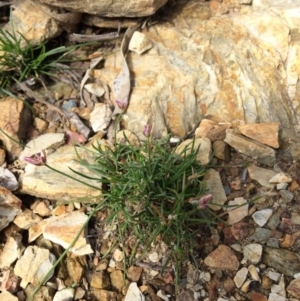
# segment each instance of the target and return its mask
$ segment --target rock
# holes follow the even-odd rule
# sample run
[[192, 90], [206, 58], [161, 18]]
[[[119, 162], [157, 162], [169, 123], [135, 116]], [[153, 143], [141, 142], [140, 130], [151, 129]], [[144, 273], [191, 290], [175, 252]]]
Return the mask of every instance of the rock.
[[77, 0], [74, 0], [70, 2], [66, 2], [61, 0], [39, 0], [40, 3], [50, 4], [49, 5], [66, 9], [72, 11], [86, 13], [103, 17], [138, 17], [149, 16], [153, 14], [167, 2], [167, 0], [162, 0], [156, 1], [152, 0], [148, 0], [141, 2], [135, 0], [131, 0], [125, 3], [120, 0], [112, 3], [110, 1], [92, 2], [87, 5], [83, 6], [81, 2]]
[[204, 263], [208, 266], [215, 269], [228, 270], [237, 270], [239, 266], [239, 262], [237, 258], [231, 250], [230, 248], [224, 245], [220, 245], [219, 247], [212, 252], [205, 258]]
[[274, 184], [270, 184], [269, 181], [272, 178], [277, 174], [273, 171], [268, 169], [258, 167], [252, 164], [253, 165], [248, 166], [249, 177], [253, 180], [257, 181], [257, 182], [263, 186], [269, 187], [272, 188], [274, 187]]
[[22, 144], [19, 142], [26, 138], [26, 133], [31, 121], [31, 114], [28, 108], [23, 101], [10, 97], [0, 99], [1, 108], [0, 113], [0, 139], [4, 145], [7, 151], [7, 158], [9, 162], [15, 160], [19, 155], [23, 148]]
[[188, 139], [182, 142], [176, 149], [175, 154], [180, 154], [186, 147], [186, 153], [188, 154], [191, 152], [192, 146], [195, 151], [199, 146], [199, 148], [197, 156], [197, 160], [200, 164], [205, 165], [209, 163], [211, 156], [211, 143], [209, 139], [207, 138], [196, 138], [194, 141], [194, 146], [193, 143], [193, 139]]
[[72, 301], [74, 296], [75, 292], [74, 288], [66, 288], [56, 292], [56, 294], [54, 296], [53, 301]]
[[127, 278], [132, 282], [138, 282], [142, 274], [143, 270], [141, 267], [138, 267], [132, 266], [127, 269]]
[[289, 283], [289, 284], [287, 288], [287, 292], [292, 296], [296, 298], [300, 299], [300, 278], [298, 278], [293, 280]]
[[267, 272], [269, 273], [267, 274], [270, 279], [278, 283], [281, 277], [282, 276], [278, 273], [271, 270]]
[[257, 124], [252, 124], [242, 125], [238, 126], [239, 131], [244, 135], [254, 140], [274, 148], [278, 148], [279, 146], [278, 139], [279, 123], [255, 123]]
[[159, 260], [159, 256], [157, 252], [152, 252], [154, 253], [149, 254], [149, 260], [154, 263], [157, 263]]
[[21, 242], [23, 236], [19, 235], [15, 235], [15, 237], [12, 236], [8, 237], [8, 238], [0, 254], [0, 269], [7, 268], [14, 262], [19, 258], [20, 258], [24, 247], [23, 246]]
[[110, 278], [111, 285], [114, 291], [117, 291], [118, 293], [122, 292], [123, 284], [123, 272], [120, 270], [114, 270], [116, 271], [112, 271], [109, 276]]
[[145, 297], [144, 296], [137, 286], [137, 284], [136, 282], [132, 282], [129, 286], [128, 290], [125, 297], [124, 301], [145, 301]]
[[219, 140], [221, 141], [225, 139], [226, 135], [226, 130], [231, 127], [231, 123], [218, 123], [208, 119], [202, 119], [199, 126], [196, 130], [195, 133], [195, 137], [198, 138], [202, 138], [206, 137], [206, 138], [210, 139], [211, 143]]
[[108, 301], [118, 301], [117, 295], [118, 296], [116, 292], [108, 291], [107, 290], [91, 288], [90, 290], [92, 295], [93, 296], [97, 299], [95, 300]]
[[73, 255], [66, 259], [66, 267], [68, 274], [72, 281], [72, 283], [77, 283], [79, 284], [81, 282], [84, 271], [84, 267], [80, 262], [80, 258], [82, 257], [78, 257]]
[[271, 184], [275, 184], [288, 183], [292, 182], [292, 178], [289, 177], [282, 172], [281, 172], [277, 174], [269, 180], [270, 185]]
[[43, 220], [39, 222], [34, 224], [29, 228], [28, 235], [28, 243], [29, 243], [37, 239], [43, 233], [42, 228], [47, 222], [48, 221]]
[[261, 245], [256, 243], [251, 244], [246, 245], [243, 247], [243, 251], [244, 259], [250, 261], [250, 262], [255, 264], [261, 261], [262, 253], [263, 250]]
[[77, 287], [75, 291], [74, 300], [78, 300], [83, 299], [84, 296], [86, 292], [83, 288], [79, 287]]
[[[284, 17], [280, 17], [269, 7], [258, 12], [251, 9], [211, 18], [212, 14], [208, 2], [196, 1], [182, 1], [175, 4], [165, 17], [173, 25], [157, 24], [142, 32], [152, 41], [154, 47], [141, 56], [131, 52], [128, 57], [129, 68], [135, 79], [127, 112], [128, 119], [124, 124], [125, 128], [134, 132], [141, 138], [143, 126], [150, 119], [156, 120], [153, 133], [156, 138], [165, 135], [169, 128], [174, 135], [182, 137], [207, 115], [215, 122], [229, 122], [238, 121], [248, 124], [259, 122], [269, 123], [273, 122], [280, 123], [282, 128], [289, 128], [293, 133], [293, 118], [289, 106], [297, 107], [297, 101], [293, 105], [279, 82], [284, 79], [286, 70], [285, 59], [289, 57], [289, 71], [293, 76], [295, 90], [297, 79], [297, 56], [287, 52], [291, 28], [297, 29], [297, 26], [285, 19], [289, 10], [288, 5], [281, 8]], [[121, 65], [121, 56], [110, 55], [105, 61], [105, 68], [95, 72], [96, 77], [108, 83], [111, 89], [113, 80], [117, 74]], [[259, 26], [260, 22], [266, 23], [265, 16], [269, 22], [267, 26]], [[283, 71], [276, 69], [277, 65], [283, 66]], [[189, 27], [185, 24], [184, 20], [190, 20]], [[276, 43], [279, 32], [281, 43]], [[252, 63], [249, 68], [249, 57]], [[239, 19], [246, 20], [245, 24]], [[188, 55], [185, 48], [189, 49]]]
[[[72, 200], [87, 196], [91, 197], [95, 196], [99, 196], [100, 192], [101, 186], [95, 182], [95, 186], [99, 186], [99, 190], [90, 187], [66, 176], [67, 175], [79, 180], [85, 182], [83, 177], [80, 177], [70, 170], [71, 168], [82, 174], [93, 176], [92, 172], [88, 170], [74, 160], [78, 160], [74, 147], [66, 144], [65, 146], [61, 147], [55, 152], [47, 157], [47, 163], [53, 168], [67, 174], [63, 175], [50, 169], [46, 166], [41, 166], [27, 165], [25, 169], [25, 174], [20, 177], [21, 187], [20, 191], [23, 193], [33, 195], [38, 197], [45, 198], [52, 200]], [[90, 153], [78, 146], [76, 150], [81, 158], [91, 163], [93, 159]], [[93, 185], [89, 181], [88, 184]]]
[[37, 117], [35, 117], [34, 120], [33, 124], [36, 129], [40, 132], [41, 132], [45, 131], [48, 127], [48, 122], [45, 121]]
[[152, 42], [142, 33], [138, 31], [135, 31], [133, 34], [131, 39], [129, 43], [128, 49], [135, 52], [139, 55], [152, 48]]
[[110, 280], [108, 273], [105, 271], [99, 271], [97, 272], [95, 271], [92, 276], [91, 282], [90, 284], [92, 288], [101, 289], [108, 289], [111, 287]]
[[51, 215], [52, 211], [49, 207], [49, 203], [46, 203], [46, 201], [38, 201], [33, 204], [35, 206], [31, 206], [32, 211], [42, 217], [48, 216]]
[[5, 161], [6, 156], [5, 151], [3, 148], [0, 148], [0, 166], [3, 165], [3, 164]]
[[[42, 286], [33, 299], [33, 301], [41, 301], [39, 300], [48, 301], [53, 301], [53, 298], [55, 291], [52, 287], [44, 286]], [[32, 297], [33, 292], [36, 287], [32, 286], [34, 285], [29, 284], [26, 288], [25, 291], [28, 300], [31, 295]]]
[[140, 144], [140, 142], [137, 136], [133, 133], [127, 130], [122, 130], [117, 133], [116, 139], [118, 143], [125, 144], [129, 143], [133, 146], [139, 146]]
[[234, 278], [235, 285], [239, 288], [242, 286], [247, 277], [248, 271], [249, 270], [245, 267], [244, 267], [240, 269], [237, 273]]
[[286, 298], [275, 293], [270, 293], [268, 299], [268, 301], [284, 301], [288, 300]]
[[121, 250], [117, 248], [114, 252], [113, 257], [113, 258], [115, 261], [120, 262], [124, 259], [124, 255], [122, 251]]
[[46, 150], [46, 154], [51, 153], [64, 144], [65, 144], [65, 135], [62, 133], [46, 133], [34, 139], [29, 142], [21, 153], [19, 157], [20, 160], [24, 160], [25, 155], [26, 156], [31, 156], [35, 154], [39, 153], [43, 150]]
[[224, 161], [230, 161], [231, 155], [229, 145], [223, 141], [215, 141], [213, 144], [213, 152], [215, 157]]
[[275, 151], [271, 148], [260, 143], [250, 139], [234, 133], [233, 130], [227, 130], [226, 137], [224, 141], [227, 143], [236, 150], [242, 154], [247, 156], [253, 159], [255, 159], [259, 162], [266, 165], [271, 166], [275, 163], [276, 158], [275, 155]]
[[9, 292], [4, 290], [4, 292], [3, 290], [0, 294], [0, 301], [18, 301], [19, 299], [15, 296], [13, 295]]
[[287, 276], [293, 277], [296, 274], [300, 272], [300, 257], [297, 253], [284, 249], [275, 249], [267, 247], [264, 247], [264, 252], [262, 260], [262, 262], [273, 268], [277, 271]]
[[233, 200], [228, 202], [228, 205], [234, 207], [228, 207], [227, 210], [229, 216], [228, 219], [227, 223], [230, 225], [232, 225], [240, 221], [245, 217], [248, 215], [248, 211], [249, 205], [246, 200], [242, 197], [238, 197]]
[[[28, 246], [23, 255], [17, 262], [14, 268], [14, 273], [22, 279], [22, 283], [30, 283], [37, 287], [39, 283], [52, 267], [56, 259], [54, 255], [49, 252], [49, 250], [40, 248], [36, 246]], [[52, 277], [53, 272], [49, 275], [48, 279]]]
[[215, 205], [209, 204], [209, 208], [213, 210], [220, 210], [222, 206], [227, 200], [227, 199], [222, 183], [219, 173], [215, 170], [213, 169], [209, 169], [206, 174], [204, 178], [206, 185], [207, 189], [208, 189], [210, 194], [212, 194], [212, 200], [214, 204]]
[[260, 276], [259, 276], [257, 268], [253, 265], [251, 264], [248, 268], [249, 274], [250, 272], [251, 277], [253, 280], [261, 282]]
[[267, 241], [271, 235], [273, 233], [269, 230], [264, 228], [258, 228], [260, 227], [256, 228], [254, 234], [249, 237], [249, 241], [255, 242], [259, 242], [263, 243]]
[[294, 196], [295, 195], [291, 192], [287, 190], [282, 190], [280, 191], [280, 195], [281, 197], [283, 202], [287, 204], [288, 203], [289, 203], [293, 200]]
[[286, 297], [286, 293], [285, 284], [284, 276], [282, 275], [280, 278], [279, 284], [273, 284], [271, 287], [271, 291], [272, 293], [276, 293], [281, 296]]
[[250, 300], [253, 301], [267, 301], [267, 297], [259, 293], [255, 292], [251, 292], [250, 296]]
[[109, 125], [111, 120], [112, 112], [112, 111], [109, 106], [103, 103], [96, 103], [93, 110], [90, 114], [90, 121], [93, 131], [96, 132], [106, 129]]
[[271, 209], [263, 209], [265, 210], [256, 211], [252, 216], [252, 217], [256, 224], [257, 224], [261, 227], [263, 227], [267, 222], [271, 216], [273, 212], [273, 210]]
[[240, 222], [236, 222], [238, 223], [234, 223], [230, 228], [231, 232], [235, 239], [239, 241], [247, 237], [248, 233], [248, 224], [246, 223]]
[[227, 13], [228, 11], [228, 7], [223, 3], [215, 0], [211, 0], [210, 2], [209, 0], [209, 7], [213, 15], [222, 15]]
[[[47, 218], [47, 224], [42, 227], [44, 237], [49, 240], [60, 245], [66, 249], [70, 245], [81, 228], [86, 221], [88, 217], [82, 212], [78, 211], [74, 211], [63, 215]], [[68, 250], [79, 256], [93, 253], [90, 244], [88, 244], [83, 231], [82, 230], [81, 234], [73, 247]]]
[[[46, 13], [48, 8], [45, 6], [43, 10], [38, 6], [30, 1], [22, 1], [12, 12], [11, 20], [13, 23], [13, 27], [14, 31], [23, 35], [25, 39], [33, 45], [39, 45], [43, 42], [55, 37], [62, 33], [63, 29], [59, 24], [59, 22]], [[6, 25], [7, 30], [11, 30], [10, 25]]]
[[35, 214], [30, 210], [29, 209], [25, 209], [24, 211], [18, 214], [14, 220], [14, 223], [19, 227], [23, 229], [28, 229], [33, 225], [41, 221], [42, 219], [42, 218]]
[[1, 167], [0, 168], [0, 186], [4, 187], [9, 190], [12, 191], [14, 191], [18, 189], [19, 188], [19, 184], [14, 174], [9, 170], [5, 168]]

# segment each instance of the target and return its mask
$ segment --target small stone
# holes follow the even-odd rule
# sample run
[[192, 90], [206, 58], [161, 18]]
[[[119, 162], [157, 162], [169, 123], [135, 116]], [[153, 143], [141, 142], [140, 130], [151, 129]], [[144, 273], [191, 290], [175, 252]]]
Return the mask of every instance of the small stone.
[[279, 190], [286, 190], [288, 186], [288, 184], [286, 183], [279, 183], [281, 184], [276, 184], [276, 189]]
[[198, 138], [205, 138], [203, 137], [209, 138], [211, 142], [219, 141], [223, 141], [225, 139], [226, 135], [226, 129], [230, 128], [232, 124], [228, 123], [217, 123], [211, 120], [207, 119], [202, 119], [199, 126], [198, 127], [195, 132], [195, 137]]
[[286, 301], [286, 298], [275, 293], [270, 293], [268, 299], [268, 301]]
[[109, 289], [110, 287], [110, 279], [108, 273], [105, 271], [101, 271], [97, 272], [95, 271], [92, 276], [91, 283], [90, 282], [91, 287], [101, 289]]
[[84, 268], [80, 262], [80, 257], [77, 257], [72, 254], [73, 255], [66, 259], [66, 268], [69, 276], [72, 280], [73, 283], [77, 283], [78, 284], [81, 282], [84, 270]]
[[260, 262], [262, 256], [262, 252], [263, 250], [261, 245], [256, 243], [252, 243], [254, 244], [249, 244], [243, 247], [243, 251], [244, 259], [249, 261], [254, 264]]
[[122, 292], [123, 284], [123, 272], [120, 270], [115, 270], [110, 273], [110, 279], [113, 290], [119, 292], [119, 293]]
[[45, 121], [37, 117], [35, 117], [34, 120], [34, 125], [36, 129], [40, 132], [41, 132], [45, 131], [48, 127], [48, 122]]
[[290, 282], [287, 288], [287, 292], [292, 296], [296, 298], [300, 299], [300, 278], [296, 279], [295, 279]]
[[159, 290], [158, 292], [157, 290], [157, 296], [161, 299], [165, 301], [169, 301], [169, 298], [161, 291], [163, 290]]
[[276, 214], [273, 214], [270, 218], [267, 223], [268, 228], [272, 229], [270, 230], [275, 230], [280, 223], [280, 215], [278, 213], [274, 213]]
[[10, 293], [10, 292], [3, 290], [0, 294], [0, 301], [18, 301], [19, 299], [15, 296]]
[[29, 209], [25, 209], [22, 213], [18, 214], [14, 220], [14, 223], [19, 227], [23, 229], [28, 229], [33, 225], [41, 221], [43, 219], [34, 213], [30, 210]]
[[204, 177], [207, 189], [208, 189], [210, 194], [212, 194], [212, 199], [214, 203], [214, 205], [209, 204], [209, 208], [213, 210], [219, 210], [221, 207], [227, 200], [227, 199], [222, 183], [219, 172], [213, 169], [209, 169]]
[[267, 301], [267, 297], [261, 294], [256, 292], [252, 292], [250, 295], [250, 297], [251, 301]]
[[261, 228], [256, 228], [254, 234], [249, 237], [249, 240], [255, 242], [266, 242], [269, 238], [271, 235], [271, 231], [267, 229]]
[[5, 156], [6, 158], [5, 150], [2, 148], [0, 148], [0, 167], [5, 161]]
[[127, 269], [127, 278], [132, 282], [138, 282], [142, 274], [143, 270], [141, 267], [138, 267], [132, 266]]
[[278, 273], [271, 270], [267, 272], [269, 273], [267, 274], [270, 279], [278, 283], [280, 279], [281, 275], [281, 274]]
[[54, 296], [53, 301], [69, 301], [73, 300], [74, 295], [75, 291], [74, 288], [66, 288], [56, 292], [56, 294]]
[[294, 196], [295, 195], [291, 192], [287, 190], [280, 190], [280, 194], [284, 203], [286, 203], [286, 204], [291, 202], [293, 200]]
[[0, 186], [4, 187], [9, 190], [12, 191], [14, 191], [18, 189], [19, 188], [19, 184], [14, 174], [9, 170], [5, 168], [1, 167], [0, 168]]
[[109, 106], [103, 103], [96, 103], [93, 110], [90, 115], [90, 120], [91, 126], [94, 132], [98, 132], [107, 128], [110, 123], [112, 115], [112, 111]]
[[52, 211], [49, 207], [49, 205], [48, 203], [47, 205], [45, 201], [38, 201], [38, 202], [34, 208], [34, 210], [32, 207], [33, 212], [37, 214], [42, 217], [48, 216], [51, 215]]
[[149, 259], [150, 261], [155, 263], [159, 261], [159, 256], [157, 252], [154, 252], [149, 255]]
[[83, 298], [86, 292], [83, 288], [79, 287], [77, 287], [75, 291], [74, 299], [75, 301]]
[[[26, 284], [30, 283], [36, 286], [43, 278], [49, 271], [53, 266], [56, 259], [54, 255], [49, 252], [49, 250], [37, 247], [38, 246], [29, 246], [25, 251], [23, 255], [17, 262], [14, 268], [14, 273], [22, 279], [22, 283]], [[52, 277], [53, 272], [49, 275], [48, 279]]]
[[247, 278], [248, 270], [246, 267], [244, 267], [240, 269], [237, 273], [234, 278], [235, 285], [239, 288], [242, 286], [246, 279]]
[[254, 265], [250, 265], [248, 268], [250, 274], [252, 279], [256, 281], [262, 282], [261, 281], [261, 280], [258, 273], [257, 269]]
[[232, 235], [233, 235], [236, 240], [241, 240], [248, 236], [248, 225], [247, 223], [239, 222], [237, 223], [235, 223], [230, 227]]
[[129, 43], [128, 49], [135, 52], [139, 55], [152, 48], [152, 43], [150, 39], [149, 40], [145, 34], [138, 31], [135, 31], [132, 36]]
[[96, 300], [107, 301], [117, 301], [119, 300], [118, 295], [116, 292], [106, 290], [102, 289], [91, 288], [90, 290], [92, 294], [95, 298]]
[[0, 267], [1, 269], [6, 268], [4, 267], [9, 268], [11, 264], [21, 257], [22, 252], [24, 247], [23, 246], [21, 242], [22, 238], [21, 235], [17, 235], [14, 237], [12, 236], [8, 237], [8, 238], [0, 254]]
[[263, 274], [262, 279], [261, 285], [263, 289], [268, 290], [271, 288], [272, 284], [273, 283], [271, 279], [265, 275], [264, 276]]
[[108, 259], [105, 258], [103, 259], [98, 263], [96, 267], [96, 271], [102, 271], [107, 269], [108, 265]]
[[205, 258], [204, 263], [208, 266], [212, 268], [224, 270], [223, 269], [233, 270], [237, 270], [239, 266], [239, 262], [237, 258], [230, 248], [224, 245], [220, 245], [219, 247], [212, 252]]
[[136, 282], [132, 282], [129, 286], [128, 290], [125, 297], [124, 301], [145, 301], [145, 297], [144, 296], [137, 286], [137, 284]]
[[[229, 207], [227, 208], [228, 214], [229, 215], [227, 223], [230, 225], [232, 225], [240, 221], [245, 217], [248, 216], [248, 209], [249, 205], [246, 200], [242, 197], [238, 197], [233, 200], [228, 202], [228, 205], [234, 207]], [[235, 208], [236, 205], [239, 208]]]
[[113, 257], [115, 261], [119, 262], [123, 260], [124, 259], [124, 255], [122, 251], [121, 250], [117, 248], [114, 252]]
[[213, 148], [214, 156], [219, 159], [227, 162], [230, 161], [231, 155], [230, 148], [228, 144], [223, 141], [218, 140], [218, 141], [213, 142]]
[[267, 169], [258, 167], [254, 165], [249, 165], [248, 168], [249, 176], [251, 179], [256, 181], [263, 186], [273, 188], [275, 184], [271, 184], [270, 185], [269, 180], [276, 175], [276, 173], [272, 170]]
[[257, 224], [262, 227], [263, 226], [265, 225], [271, 216], [273, 212], [273, 210], [271, 209], [263, 209], [265, 210], [256, 211], [252, 216], [252, 217], [256, 224]]
[[288, 177], [287, 175], [282, 172], [281, 172], [277, 174], [269, 180], [269, 183], [272, 184], [277, 184], [288, 183], [292, 182], [292, 178]]

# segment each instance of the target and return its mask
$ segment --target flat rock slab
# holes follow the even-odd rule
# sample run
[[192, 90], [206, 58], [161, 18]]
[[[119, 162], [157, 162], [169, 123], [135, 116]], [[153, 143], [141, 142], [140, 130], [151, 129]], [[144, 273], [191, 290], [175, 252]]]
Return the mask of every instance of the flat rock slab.
[[293, 277], [296, 274], [300, 272], [300, 257], [297, 253], [284, 249], [275, 249], [268, 247], [264, 247], [263, 257], [262, 258], [262, 262], [273, 268], [277, 271], [287, 276]]
[[238, 270], [239, 264], [239, 262], [237, 258], [230, 248], [224, 245], [220, 245], [219, 247], [212, 252], [205, 258], [204, 263], [208, 266], [212, 268], [224, 270]]
[[[46, 166], [41, 166], [27, 165], [25, 169], [25, 174], [20, 178], [21, 186], [21, 193], [33, 195], [37, 197], [46, 198], [51, 200], [64, 201], [74, 200], [85, 197], [95, 197], [100, 195], [100, 190], [92, 188], [66, 176], [50, 169]], [[81, 177], [70, 170], [70, 168], [85, 175], [94, 176], [89, 170], [77, 162], [78, 158], [76, 154], [74, 146], [65, 145], [52, 154], [47, 157], [47, 164], [53, 168], [74, 178], [92, 185], [93, 181]], [[77, 148], [77, 151], [81, 158], [91, 163], [93, 162], [93, 158], [90, 153], [90, 152], [82, 148]], [[99, 186], [101, 190], [101, 185], [95, 181], [95, 185]]]
[[251, 159], [255, 159], [261, 163], [271, 166], [275, 163], [276, 158], [275, 155], [276, 155], [275, 151], [271, 148], [263, 144], [250, 139], [241, 135], [234, 133], [231, 129], [227, 130], [226, 137], [224, 141], [227, 143], [237, 151], [244, 155], [253, 158]]
[[272, 188], [274, 187], [274, 184], [270, 184], [269, 181], [269, 180], [273, 178], [276, 174], [277, 173], [272, 170], [258, 167], [255, 165], [249, 165], [248, 168], [249, 176], [251, 179], [256, 181], [263, 186], [269, 187]]

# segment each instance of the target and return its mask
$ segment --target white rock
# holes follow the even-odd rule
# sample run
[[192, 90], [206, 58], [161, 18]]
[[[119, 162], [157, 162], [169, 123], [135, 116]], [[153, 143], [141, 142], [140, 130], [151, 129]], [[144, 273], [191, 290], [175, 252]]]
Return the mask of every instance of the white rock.
[[19, 227], [23, 229], [28, 229], [33, 225], [41, 221], [43, 219], [40, 217], [32, 211], [28, 209], [25, 209], [24, 211], [18, 214], [14, 220], [14, 223]]
[[165, 301], [169, 301], [169, 298], [167, 296], [163, 294], [161, 290], [157, 291], [157, 296], [163, 300]]
[[[78, 211], [74, 211], [63, 215], [53, 217], [46, 219], [47, 223], [42, 227], [44, 238], [48, 239], [53, 242], [59, 244], [66, 249], [71, 244], [78, 232], [86, 221], [88, 217], [82, 212]], [[84, 231], [82, 231], [81, 234], [75, 244], [70, 250], [70, 251], [79, 256], [93, 253], [91, 246], [87, 243], [87, 239], [85, 238]]]
[[258, 167], [254, 165], [249, 165], [251, 166], [248, 166], [249, 177], [253, 180], [257, 180], [256, 181], [263, 186], [269, 187], [272, 188], [274, 187], [274, 184], [270, 184], [269, 181], [270, 179], [276, 175], [276, 173], [272, 170], [267, 169]]
[[288, 184], [286, 183], [278, 183], [280, 184], [276, 184], [276, 189], [279, 190], [285, 190], [287, 188]]
[[96, 103], [93, 110], [90, 115], [90, 121], [92, 128], [94, 132], [98, 132], [107, 128], [110, 123], [112, 114], [112, 111], [109, 106], [103, 103]]
[[237, 287], [240, 288], [243, 284], [247, 277], [248, 271], [249, 270], [245, 267], [244, 267], [240, 269], [236, 274], [234, 278], [234, 281]]
[[3, 290], [0, 294], [0, 301], [18, 301], [19, 299], [15, 296], [13, 295], [9, 292], [4, 290], [4, 292]]
[[216, 205], [209, 204], [209, 208], [213, 210], [220, 210], [221, 206], [227, 201], [227, 199], [223, 186], [220, 176], [219, 172], [213, 169], [209, 169], [204, 178], [205, 180], [206, 186], [210, 194], [212, 194], [212, 202]]
[[287, 300], [286, 298], [275, 293], [270, 293], [268, 297], [268, 301], [287, 301]]
[[256, 243], [252, 243], [254, 244], [249, 244], [243, 247], [243, 252], [244, 258], [252, 263], [258, 263], [261, 259], [263, 250], [261, 245]]
[[[248, 215], [248, 209], [249, 205], [246, 200], [242, 197], [238, 197], [233, 200], [228, 202], [228, 205], [234, 207], [229, 207], [227, 208], [228, 214], [229, 215], [227, 223], [230, 225], [232, 225], [240, 221], [245, 217]], [[245, 204], [244, 206], [238, 207], [239, 206], [243, 204]], [[237, 207], [239, 208], [235, 208], [235, 206]]]
[[284, 183], [288, 183], [292, 182], [292, 178], [288, 177], [287, 175], [282, 172], [280, 173], [279, 173], [272, 177], [269, 181], [270, 184], [277, 184]]
[[269, 278], [274, 281], [278, 283], [280, 279], [281, 276], [280, 273], [272, 271], [273, 270], [269, 270], [267, 275], [268, 275]]
[[23, 160], [25, 156], [31, 156], [43, 150], [54, 150], [65, 143], [65, 135], [62, 133], [46, 133], [48, 134], [43, 134], [27, 143], [25, 148], [24, 149], [21, 153], [19, 159]]
[[[14, 268], [14, 273], [21, 278], [23, 283], [30, 283], [35, 286], [39, 284], [39, 283], [52, 267], [56, 259], [54, 255], [50, 253], [50, 251], [46, 249], [40, 248], [36, 246], [29, 246], [25, 251], [23, 255], [17, 262]], [[48, 279], [52, 277], [53, 273], [51, 273]]]
[[0, 201], [0, 210], [1, 214], [0, 223], [0, 231], [6, 227], [11, 221], [13, 221], [16, 215], [22, 212], [21, 209], [22, 201], [19, 199], [7, 189], [1, 186], [0, 187], [0, 196], [1, 194]]
[[55, 293], [54, 298], [53, 296], [53, 301], [72, 301], [74, 296], [75, 292], [74, 288], [65, 288]]
[[114, 252], [113, 257], [115, 261], [119, 262], [123, 260], [124, 259], [124, 255], [122, 251], [121, 250], [117, 248]]
[[159, 256], [157, 252], [152, 252], [154, 253], [149, 254], [149, 259], [150, 261], [155, 263], [159, 261]]
[[248, 268], [250, 274], [253, 280], [255, 280], [261, 282], [261, 280], [259, 276], [257, 268], [253, 265], [250, 265]]
[[145, 298], [141, 291], [139, 289], [136, 282], [132, 282], [129, 286], [128, 290], [125, 297], [124, 301], [145, 301]]
[[23, 246], [21, 242], [22, 237], [16, 237], [10, 236], [7, 240], [0, 255], [0, 268], [8, 267], [21, 256], [23, 250]]
[[11, 191], [14, 191], [18, 189], [19, 188], [19, 184], [14, 174], [9, 170], [5, 168], [1, 167], [0, 168], [0, 186], [2, 186]]
[[90, 83], [85, 85], [84, 84], [84, 88], [90, 93], [98, 97], [100, 97], [104, 95], [105, 91], [106, 90], [97, 83]]
[[152, 48], [152, 44], [150, 40], [142, 33], [138, 31], [135, 31], [133, 34], [129, 43], [128, 49], [135, 52], [139, 54], [139, 55]]
[[271, 209], [262, 209], [264, 210], [256, 211], [252, 216], [252, 217], [256, 224], [257, 224], [261, 227], [265, 225], [271, 216], [273, 212], [273, 210]]

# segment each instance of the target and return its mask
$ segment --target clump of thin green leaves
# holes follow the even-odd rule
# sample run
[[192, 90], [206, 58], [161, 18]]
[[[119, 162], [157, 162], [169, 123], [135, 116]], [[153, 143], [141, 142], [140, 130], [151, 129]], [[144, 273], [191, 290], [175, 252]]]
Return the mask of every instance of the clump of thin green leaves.
[[94, 180], [102, 183], [102, 193], [108, 209], [108, 217], [107, 222], [119, 226], [119, 232], [123, 238], [129, 235], [134, 235], [146, 251], [150, 244], [159, 237], [173, 249], [179, 252], [192, 250], [192, 237], [199, 228], [200, 224], [210, 225], [215, 222], [209, 208], [199, 208], [198, 201], [206, 192], [203, 177], [206, 172], [206, 168], [197, 162], [197, 154], [199, 150], [191, 144], [178, 154], [177, 147], [171, 147], [168, 142], [169, 136], [162, 140], [154, 140], [150, 138], [138, 147], [132, 146], [125, 136], [126, 143], [119, 143], [112, 147], [105, 147], [95, 144], [93, 151], [96, 155], [95, 164], [88, 164], [81, 159], [81, 163], [91, 170], [96, 177], [85, 177], [90, 180]]
[[73, 51], [76, 48], [83, 45], [73, 45], [68, 47], [62, 46], [54, 48], [49, 48], [46, 42], [40, 44], [35, 46], [30, 43], [21, 33], [16, 34], [12, 29], [12, 33], [0, 28], [0, 90], [3, 94], [4, 89], [5, 90], [9, 91], [12, 84], [16, 82], [20, 82], [32, 78], [38, 78], [42, 75], [46, 75], [51, 76], [53, 71], [57, 70], [56, 63], [61, 62], [59, 63], [68, 62], [66, 55]]

